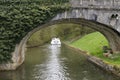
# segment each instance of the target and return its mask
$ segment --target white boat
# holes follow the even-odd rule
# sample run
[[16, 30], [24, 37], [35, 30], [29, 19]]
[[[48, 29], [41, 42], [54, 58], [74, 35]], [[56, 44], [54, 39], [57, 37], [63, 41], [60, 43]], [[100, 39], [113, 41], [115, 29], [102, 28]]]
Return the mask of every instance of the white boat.
[[52, 38], [51, 43], [53, 45], [61, 45], [61, 42], [59, 38]]

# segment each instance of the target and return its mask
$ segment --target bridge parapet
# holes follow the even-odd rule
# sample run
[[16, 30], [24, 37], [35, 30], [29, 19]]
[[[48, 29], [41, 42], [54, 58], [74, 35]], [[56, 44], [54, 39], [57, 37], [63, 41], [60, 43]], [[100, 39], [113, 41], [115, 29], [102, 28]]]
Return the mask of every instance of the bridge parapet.
[[120, 9], [120, 0], [70, 0], [70, 2], [73, 8], [92, 8], [105, 9]]
[[120, 16], [120, 11], [114, 10], [103, 10], [89, 9], [81, 8], [83, 9], [80, 8], [78, 9], [73, 9], [69, 11], [64, 12], [56, 15], [57, 16], [52, 19], [53, 20], [68, 19], [74, 18], [79, 19], [77, 18], [82, 18], [87, 20], [91, 20], [97, 22], [107, 25], [113, 28], [119, 32], [120, 32], [120, 26], [119, 28], [120, 22], [120, 18], [119, 14]]

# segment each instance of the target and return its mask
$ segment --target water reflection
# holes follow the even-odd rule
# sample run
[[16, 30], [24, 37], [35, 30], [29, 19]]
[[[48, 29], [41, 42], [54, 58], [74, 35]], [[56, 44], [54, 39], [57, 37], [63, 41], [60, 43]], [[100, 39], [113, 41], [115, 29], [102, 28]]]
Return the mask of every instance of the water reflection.
[[11, 71], [5, 72], [6, 71], [0, 72], [0, 80], [120, 80], [120, 78], [117, 78], [111, 75], [106, 73], [93, 65], [87, 61], [85, 57], [79, 53], [76, 52], [65, 46], [64, 45], [60, 47], [61, 46], [55, 45], [46, 45], [44, 46], [33, 48], [28, 49], [27, 53], [26, 54], [26, 59], [23, 65], [20, 67], [15, 71]]
[[26, 71], [25, 73], [26, 70], [23, 70], [26, 68], [23, 68], [23, 64], [20, 68], [15, 71], [4, 71], [0, 72], [0, 80], [24, 80], [26, 76], [25, 75]]
[[[61, 50], [60, 45], [50, 45], [49, 48], [49, 52], [48, 61], [47, 59], [46, 63], [39, 65], [37, 65], [34, 72], [35, 72], [34, 77], [38, 80], [38, 79], [41, 80], [69, 80], [71, 79], [67, 78], [65, 74], [66, 74], [66, 70], [64, 69], [65, 65], [63, 63], [63, 61], [59, 59], [59, 54], [60, 56]], [[64, 66], [63, 68], [63, 64]], [[41, 67], [43, 68], [40, 68]]]

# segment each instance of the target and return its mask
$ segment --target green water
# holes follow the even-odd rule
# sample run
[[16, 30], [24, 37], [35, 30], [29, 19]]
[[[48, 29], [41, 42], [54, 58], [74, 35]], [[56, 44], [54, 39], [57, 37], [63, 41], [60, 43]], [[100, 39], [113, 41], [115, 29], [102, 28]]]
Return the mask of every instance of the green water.
[[0, 80], [120, 80], [120, 79], [111, 75], [96, 67], [92, 64], [88, 62], [84, 56], [79, 53], [76, 52], [72, 50], [65, 46], [60, 46], [62, 47], [56, 46], [47, 45], [43, 46], [35, 48], [29, 48], [26, 53], [26, 59], [23, 65], [20, 67], [15, 71], [4, 72], [0, 72]]

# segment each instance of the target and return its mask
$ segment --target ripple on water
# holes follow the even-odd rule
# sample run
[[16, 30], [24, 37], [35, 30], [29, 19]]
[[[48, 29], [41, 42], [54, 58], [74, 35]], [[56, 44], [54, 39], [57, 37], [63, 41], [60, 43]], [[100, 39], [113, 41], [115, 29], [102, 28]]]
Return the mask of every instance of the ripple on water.
[[50, 49], [48, 59], [46, 62], [46, 63], [40, 65], [36, 65], [35, 68], [34, 78], [36, 78], [38, 80], [72, 80], [69, 78], [65, 76], [67, 75], [68, 77], [69, 73], [66, 73], [66, 70], [64, 69], [68, 68], [64, 66], [63, 68], [63, 60], [67, 58], [64, 58], [61, 60], [58, 58], [60, 53], [60, 47], [59, 47], [55, 45], [56, 46], [50, 46], [49, 49]]

